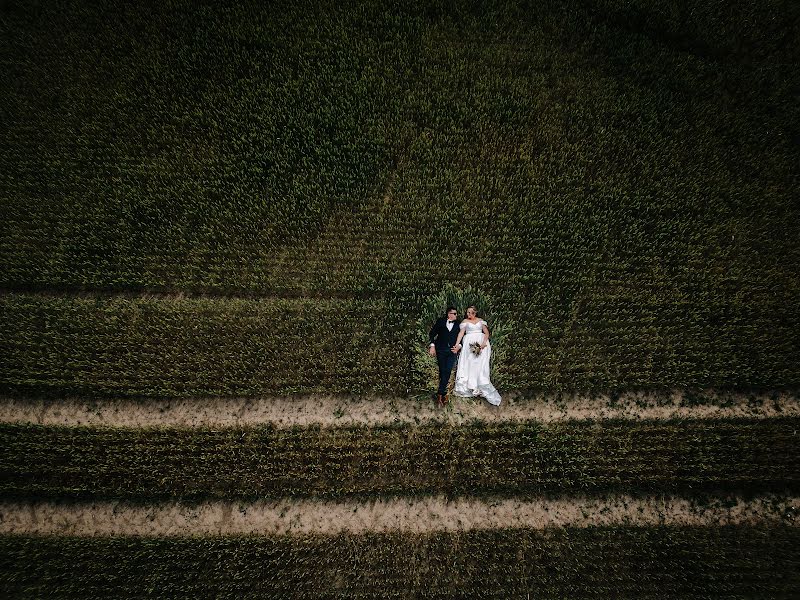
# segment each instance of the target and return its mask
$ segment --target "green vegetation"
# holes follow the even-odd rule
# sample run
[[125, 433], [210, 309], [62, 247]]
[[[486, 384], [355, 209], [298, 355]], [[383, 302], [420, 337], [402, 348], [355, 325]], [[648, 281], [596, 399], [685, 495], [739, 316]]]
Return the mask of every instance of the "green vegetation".
[[[7, 11], [0, 43], [13, 85], [1, 86], [0, 99], [6, 111], [0, 159], [0, 285], [7, 290], [166, 292], [346, 299], [384, 298], [409, 330], [445, 283], [486, 293], [495, 308], [516, 320], [507, 342], [516, 352], [499, 373], [511, 387], [792, 386], [800, 384], [800, 353], [795, 334], [800, 326], [800, 250], [794, 225], [800, 218], [796, 181], [800, 108], [796, 100], [798, 50], [789, 33], [799, 9], [779, 0], [727, 9], [711, 4], [566, 0], [524, 9], [512, 2], [389, 5], [382, 3], [215, 7], [176, 2], [164, 7], [137, 5], [118, 12], [79, 3]], [[88, 376], [61, 370], [41, 385], [80, 390], [104, 393]], [[318, 388], [305, 383], [273, 385], [262, 381], [243, 387], [219, 385], [219, 394]], [[361, 389], [404, 391], [414, 385], [381, 380], [364, 364]], [[37, 330], [23, 330], [26, 343], [39, 344]], [[414, 361], [412, 344], [401, 347], [406, 365]], [[253, 380], [257, 367], [247, 363], [245, 379]], [[131, 381], [130, 394], [149, 393]], [[158, 385], [157, 393], [172, 394], [170, 384]], [[310, 370], [314, 365], [301, 356], [295, 362]], [[134, 340], [125, 352], [138, 359]], [[0, 387], [15, 386], [5, 373]]]
[[8, 359], [0, 368], [5, 389], [30, 393], [76, 393], [90, 395], [146, 395], [155, 396], [257, 394], [269, 392], [317, 391], [321, 392], [358, 391], [378, 385], [396, 389], [404, 388], [409, 377], [407, 353], [388, 350], [386, 346], [399, 346], [398, 314], [389, 313], [384, 302], [364, 300], [261, 300], [74, 298], [11, 295], [0, 298], [0, 348]]
[[[728, 281], [754, 291], [758, 282], [790, 283], [797, 249], [790, 224], [798, 209], [791, 204], [799, 108], [793, 100], [795, 46], [783, 39], [798, 10], [777, 0], [732, 11], [651, 2], [574, 2], [543, 2], [528, 12], [510, 2], [475, 4], [460, 10], [425, 2], [402, 9], [379, 2], [270, 7], [242, 4], [226, 9], [177, 2], [165, 7], [138, 6], [118, 12], [76, 3], [67, 8], [38, 7], [36, 16], [13, 10], [4, 21], [3, 50], [18, 85], [3, 88], [8, 134], [3, 153], [3, 284], [197, 290], [262, 294], [295, 290], [313, 282], [314, 292], [432, 288], [446, 272], [463, 281], [540, 299], [540, 288], [560, 284], [550, 297], [572, 301], [582, 285], [614, 276], [679, 289], [705, 276], [711, 289]], [[445, 221], [457, 239], [433, 235]], [[682, 44], [669, 37], [685, 27]]]
[[796, 435], [800, 419], [794, 418], [695, 421], [574, 421], [543, 426], [536, 422], [452, 426], [426, 425], [278, 428], [273, 426], [244, 428], [115, 428], [42, 426], [27, 424], [0, 424], [0, 446], [5, 449], [0, 461], [0, 495], [148, 500], [179, 497], [185, 500], [220, 498], [386, 496], [442, 493], [449, 495], [520, 495], [619, 492], [683, 491], [694, 493], [724, 489], [738, 491], [800, 490], [800, 449]]
[[[0, 391], [13, 394], [109, 396], [162, 396], [253, 395], [306, 392], [329, 393], [388, 392], [398, 394], [431, 389], [426, 383], [434, 360], [420, 355], [427, 329], [420, 314], [410, 313], [403, 298], [362, 299], [241, 299], [74, 297], [8, 294], [0, 298]], [[503, 314], [505, 321], [489, 321], [503, 330], [502, 352], [493, 363], [496, 379], [503, 389], [567, 389], [602, 390], [617, 388], [735, 386], [792, 387], [798, 373], [796, 335], [787, 325], [771, 331], [736, 321], [717, 327], [680, 325], [683, 307], [673, 307], [671, 324], [649, 325], [649, 337], [638, 328], [637, 319], [651, 319], [644, 303], [628, 312], [587, 304], [584, 315], [560, 330], [558, 324], [524, 320], [524, 315]], [[777, 309], [788, 317], [796, 304], [787, 304]], [[698, 313], [707, 314], [707, 307], [696, 305]]]
[[[0, 396], [105, 397], [269, 396], [318, 393], [414, 395], [428, 388], [432, 361], [423, 354], [425, 328], [447, 301], [478, 302], [498, 337], [492, 377], [502, 390], [775, 389], [800, 387], [800, 204], [797, 191], [800, 139], [799, 2], [726, 3], [673, 0], [411, 1], [197, 3], [186, 0], [113, 6], [68, 0], [56, 4], [23, 0], [2, 8], [0, 30]], [[125, 429], [0, 424], [0, 497], [167, 499], [377, 496], [407, 494], [506, 495], [673, 491], [689, 495], [717, 490], [800, 490], [798, 418], [755, 420], [529, 423], [321, 428]], [[790, 598], [800, 589], [799, 528], [619, 528], [500, 530], [428, 535], [151, 539], [0, 536], [0, 596], [7, 597], [285, 597]], [[696, 390], [689, 403], [714, 402]]]
[[422, 535], [384, 534], [321, 536], [197, 538], [136, 538], [0, 537], [0, 587], [5, 598], [29, 598], [56, 595], [60, 598], [139, 598], [143, 596], [170, 598], [484, 598], [634, 598], [690, 600], [704, 598], [794, 598], [800, 582], [800, 529], [791, 527], [757, 528], [746, 527], [692, 528], [618, 526], [538, 531], [510, 529]]
[[162, 5], [144, 4], [119, 11], [77, 2], [58, 7], [24, 6], [5, 12], [2, 23], [4, 63], [16, 84], [2, 87], [7, 122], [0, 164], [5, 175], [0, 188], [4, 206], [2, 249], [3, 284], [77, 285], [229, 288], [260, 287], [271, 279], [272, 252], [321, 226], [332, 211], [373, 194], [391, 160], [392, 148], [385, 141], [399, 136], [386, 116], [396, 103], [381, 74], [394, 66], [391, 47], [403, 48], [404, 32], [384, 23], [379, 11], [332, 9], [326, 19], [303, 7], [199, 7], [191, 2]]

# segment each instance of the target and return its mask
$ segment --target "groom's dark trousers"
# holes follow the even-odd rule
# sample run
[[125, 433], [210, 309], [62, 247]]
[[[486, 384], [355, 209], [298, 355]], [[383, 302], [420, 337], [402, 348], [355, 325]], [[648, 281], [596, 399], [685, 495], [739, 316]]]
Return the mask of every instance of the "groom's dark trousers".
[[447, 389], [453, 367], [455, 364], [458, 356], [449, 350], [440, 354], [437, 349], [437, 360], [438, 364], [440, 381], [439, 380], [438, 394], [447, 395]]
[[434, 324], [429, 333], [429, 341], [434, 344], [439, 371], [439, 381], [438, 394], [446, 395], [451, 373], [457, 359], [457, 354], [452, 352], [452, 348], [455, 344], [459, 331], [460, 320], [454, 321], [451, 331], [447, 329], [447, 318], [440, 318]]

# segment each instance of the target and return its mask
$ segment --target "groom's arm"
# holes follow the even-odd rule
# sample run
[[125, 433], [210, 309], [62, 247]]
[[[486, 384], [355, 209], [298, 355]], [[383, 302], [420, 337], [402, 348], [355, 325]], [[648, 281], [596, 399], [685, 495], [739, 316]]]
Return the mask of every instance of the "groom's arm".
[[438, 320], [434, 322], [434, 323], [429, 333], [429, 347], [432, 354], [436, 351], [434, 349], [435, 345], [435, 340], [437, 336], [437, 330]]

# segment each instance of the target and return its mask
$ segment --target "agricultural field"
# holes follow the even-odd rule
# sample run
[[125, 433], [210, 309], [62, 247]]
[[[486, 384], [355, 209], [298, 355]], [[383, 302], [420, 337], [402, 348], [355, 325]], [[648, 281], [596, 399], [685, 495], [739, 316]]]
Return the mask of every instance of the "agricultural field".
[[[781, 0], [738, 4], [640, 0], [409, 2], [144, 3], [109, 6], [71, 0], [53, 4], [23, 0], [0, 7], [0, 497], [0, 592], [4, 598], [296, 598], [794, 598], [800, 596], [800, 200], [799, 5]], [[442, 410], [431, 401], [437, 367], [426, 351], [428, 328], [448, 305], [476, 305], [492, 331], [492, 380], [504, 398], [499, 408], [456, 397]]]

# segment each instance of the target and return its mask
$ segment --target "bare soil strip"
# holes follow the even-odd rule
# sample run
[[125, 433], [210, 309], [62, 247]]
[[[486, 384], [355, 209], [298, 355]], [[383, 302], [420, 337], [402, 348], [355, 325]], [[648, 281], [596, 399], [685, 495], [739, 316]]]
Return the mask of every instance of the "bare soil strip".
[[418, 533], [503, 528], [585, 527], [607, 525], [655, 526], [661, 525], [716, 526], [746, 524], [800, 526], [800, 496], [767, 495], [745, 500], [735, 496], [707, 497], [701, 506], [696, 499], [664, 496], [641, 498], [619, 495], [600, 498], [579, 497], [525, 501], [515, 499], [481, 500], [467, 498], [450, 500], [440, 497], [367, 501], [328, 502], [287, 499], [249, 503], [216, 501], [193, 505], [167, 503], [145, 506], [113, 502], [74, 503], [36, 501], [0, 501], [0, 534], [80, 535], [85, 536], [130, 535], [150, 536], [259, 534], [263, 535], [360, 533], [397, 531]]
[[800, 416], [800, 393], [785, 391], [762, 393], [722, 392], [711, 390], [693, 393], [675, 390], [662, 392], [624, 392], [614, 399], [608, 395], [541, 395], [525, 397], [507, 392], [500, 407], [492, 407], [482, 400], [452, 397], [449, 405], [443, 409], [427, 398], [350, 397], [317, 395], [313, 396], [258, 398], [134, 399], [89, 400], [78, 398], [51, 399], [47, 400], [0, 398], [0, 422], [24, 422], [48, 425], [98, 425], [140, 427], [163, 426], [240, 426], [270, 424], [280, 427], [319, 425], [340, 425], [439, 422], [458, 424], [475, 420], [488, 421], [536, 420], [546, 422], [580, 419], [627, 419], [714, 418]]

